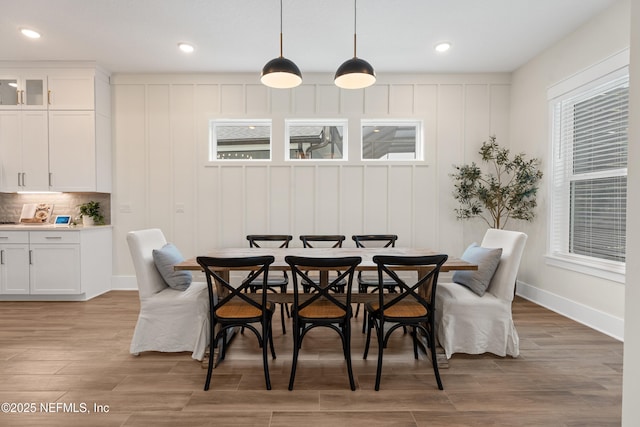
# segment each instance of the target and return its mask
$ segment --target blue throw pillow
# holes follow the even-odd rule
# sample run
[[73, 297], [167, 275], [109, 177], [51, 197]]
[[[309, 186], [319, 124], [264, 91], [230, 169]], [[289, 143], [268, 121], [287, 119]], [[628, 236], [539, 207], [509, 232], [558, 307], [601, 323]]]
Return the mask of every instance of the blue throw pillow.
[[184, 258], [176, 246], [171, 243], [167, 243], [160, 249], [154, 249], [152, 252], [153, 259], [156, 267], [167, 284], [171, 288], [182, 291], [186, 290], [190, 285], [192, 281], [192, 275], [190, 271], [174, 271], [174, 265], [183, 261], [184, 261]]
[[465, 251], [461, 258], [463, 260], [478, 265], [478, 270], [461, 270], [455, 271], [452, 278], [453, 282], [460, 284], [467, 287], [479, 296], [483, 296], [486, 291], [497, 268], [502, 254], [502, 248], [484, 248], [473, 242]]

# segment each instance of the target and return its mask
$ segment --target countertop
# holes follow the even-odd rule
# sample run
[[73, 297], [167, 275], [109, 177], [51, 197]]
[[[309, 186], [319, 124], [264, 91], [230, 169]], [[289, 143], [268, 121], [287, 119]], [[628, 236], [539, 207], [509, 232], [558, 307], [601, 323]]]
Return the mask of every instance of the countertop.
[[52, 224], [36, 225], [38, 224], [0, 224], [0, 231], [53, 231], [51, 230], [60, 231], [77, 231], [97, 229], [111, 228], [112, 225], [82, 226], [69, 226], [71, 227], [63, 226], [55, 226]]

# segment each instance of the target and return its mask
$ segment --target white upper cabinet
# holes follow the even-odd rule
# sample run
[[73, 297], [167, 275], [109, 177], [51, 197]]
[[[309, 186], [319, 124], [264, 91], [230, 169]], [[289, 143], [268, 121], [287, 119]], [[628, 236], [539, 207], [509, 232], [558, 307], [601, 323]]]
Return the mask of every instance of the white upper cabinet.
[[49, 176], [48, 115], [47, 111], [0, 111], [0, 191], [12, 192], [21, 191], [49, 191]]
[[26, 71], [24, 74], [20, 73], [12, 74], [0, 74], [0, 109], [23, 110], [35, 109], [38, 110], [47, 109], [48, 82], [46, 74], [42, 73]]
[[94, 80], [93, 71], [89, 74], [85, 75], [75, 72], [67, 72], [65, 73], [50, 73], [48, 77], [48, 91], [47, 98], [49, 110], [95, 110]]

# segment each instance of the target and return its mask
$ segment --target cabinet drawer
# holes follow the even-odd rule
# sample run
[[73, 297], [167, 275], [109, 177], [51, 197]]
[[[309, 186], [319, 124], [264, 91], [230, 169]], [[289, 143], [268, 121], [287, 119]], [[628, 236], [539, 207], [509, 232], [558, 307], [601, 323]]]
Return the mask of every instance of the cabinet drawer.
[[9, 243], [14, 244], [24, 244], [29, 243], [29, 237], [27, 232], [19, 231], [0, 231], [0, 244], [4, 244]]
[[40, 232], [30, 232], [30, 244], [39, 244], [54, 243], [58, 244], [62, 243], [69, 244], [79, 244], [80, 240], [79, 232], [75, 231], [44, 231]]

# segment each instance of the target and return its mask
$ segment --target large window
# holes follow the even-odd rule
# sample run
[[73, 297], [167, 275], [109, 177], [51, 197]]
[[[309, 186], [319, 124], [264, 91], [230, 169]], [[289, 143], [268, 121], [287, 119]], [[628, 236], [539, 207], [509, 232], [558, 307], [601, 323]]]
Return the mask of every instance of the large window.
[[214, 120], [210, 122], [210, 148], [209, 161], [220, 160], [269, 160], [271, 157], [271, 120]]
[[620, 273], [624, 272], [626, 236], [626, 210], [627, 188], [628, 104], [629, 86], [628, 69], [624, 68], [582, 86], [551, 100], [553, 120], [553, 155], [552, 226], [550, 244], [550, 255], [596, 266], [600, 269]]
[[420, 121], [396, 121], [374, 120], [362, 120], [362, 160], [421, 160], [422, 134]]

